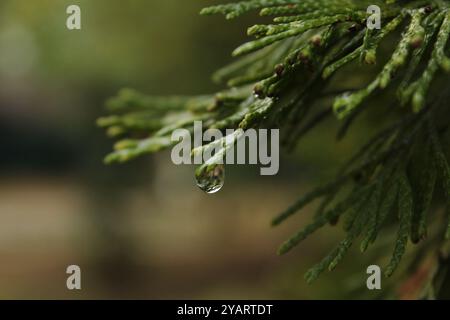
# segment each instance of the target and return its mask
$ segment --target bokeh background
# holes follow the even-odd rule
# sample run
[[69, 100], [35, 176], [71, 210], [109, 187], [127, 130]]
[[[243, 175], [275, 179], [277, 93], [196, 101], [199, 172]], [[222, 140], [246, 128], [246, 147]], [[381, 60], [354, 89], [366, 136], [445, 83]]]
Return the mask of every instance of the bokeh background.
[[[342, 236], [337, 228], [325, 228], [284, 258], [276, 255], [278, 245], [312, 216], [307, 210], [277, 229], [270, 228], [270, 219], [290, 204], [306, 190], [331, 177], [339, 164], [346, 160], [354, 142], [367, 133], [364, 129], [343, 142], [335, 143], [334, 136], [335, 121], [331, 121], [308, 137], [294, 154], [283, 154], [280, 173], [273, 177], [261, 177], [257, 167], [227, 167], [227, 178], [224, 189], [215, 195], [206, 195], [195, 186], [193, 167], [173, 165], [167, 152], [119, 166], [105, 166], [101, 161], [113, 144], [95, 124], [95, 119], [104, 114], [104, 102], [121, 88], [131, 87], [150, 94], [199, 94], [213, 92], [221, 88], [210, 81], [212, 71], [231, 61], [230, 52], [245, 39], [245, 28], [255, 22], [255, 16], [249, 15], [238, 21], [227, 22], [221, 17], [198, 17], [201, 7], [219, 2], [207, 0], [71, 0], [1, 0], [0, 6], [0, 298], [45, 299], [113, 298], [142, 299], [184, 298], [195, 299], [327, 299], [375, 297], [376, 293], [360, 290], [366, 280], [366, 269], [373, 258], [352, 253], [332, 274], [326, 274], [312, 285], [305, 285], [303, 273], [324, 256]], [[82, 268], [82, 291], [69, 291], [66, 287], [66, 267], [73, 263]], [[82, 31], [66, 30], [66, 7], [73, 3], [82, 8]]]

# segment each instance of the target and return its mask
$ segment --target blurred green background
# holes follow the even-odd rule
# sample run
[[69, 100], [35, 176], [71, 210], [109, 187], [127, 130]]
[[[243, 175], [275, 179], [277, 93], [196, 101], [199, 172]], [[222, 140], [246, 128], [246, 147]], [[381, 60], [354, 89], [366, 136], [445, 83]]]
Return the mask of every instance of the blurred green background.
[[[104, 102], [122, 87], [132, 87], [150, 94], [196, 94], [213, 92], [220, 88], [209, 80], [214, 70], [231, 61], [230, 51], [247, 38], [244, 30], [256, 20], [251, 15], [237, 21], [225, 22], [222, 17], [198, 17], [201, 7], [220, 2], [205, 0], [87, 0], [83, 1], [43, 0], [1, 0], [0, 7], [0, 183], [0, 298], [137, 298], [280, 299], [347, 298], [349, 293], [355, 298], [375, 297], [375, 293], [354, 291], [365, 285], [367, 267], [372, 259], [359, 254], [349, 256], [335, 272], [325, 275], [312, 285], [305, 285], [303, 273], [322, 258], [341, 237], [339, 230], [327, 227], [286, 257], [276, 257], [276, 249], [283, 240], [307, 222], [311, 215], [303, 212], [278, 229], [269, 228], [271, 218], [290, 204], [306, 190], [332, 176], [337, 166], [345, 160], [354, 141], [366, 132], [338, 144], [334, 140], [335, 122], [328, 123], [302, 143], [297, 154], [283, 154], [280, 175], [261, 178], [257, 167], [229, 167], [224, 189], [216, 195], [206, 195], [195, 187], [193, 167], [177, 167], [172, 164], [168, 153], [147, 157], [123, 166], [104, 166], [102, 160], [113, 145], [95, 125], [95, 119], [104, 114]], [[67, 291], [65, 269], [73, 263], [82, 268], [82, 291]], [[82, 12], [82, 31], [66, 30], [66, 7], [72, 4], [80, 5]]]

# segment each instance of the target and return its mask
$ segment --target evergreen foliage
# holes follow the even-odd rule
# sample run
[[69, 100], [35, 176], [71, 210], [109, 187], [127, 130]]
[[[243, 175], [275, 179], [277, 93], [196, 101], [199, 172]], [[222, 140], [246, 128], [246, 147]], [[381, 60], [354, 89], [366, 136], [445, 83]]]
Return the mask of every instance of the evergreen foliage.
[[[280, 247], [279, 254], [285, 254], [318, 229], [342, 219], [346, 237], [332, 252], [306, 274], [307, 281], [313, 281], [325, 270], [335, 268], [352, 246], [359, 241], [362, 253], [372, 246], [385, 227], [395, 226], [397, 233], [392, 256], [385, 269], [385, 274], [390, 277], [397, 268], [410, 242], [417, 243], [425, 239], [433, 223], [433, 235], [428, 239], [438, 251], [450, 234], [450, 169], [448, 158], [450, 142], [448, 101], [450, 93], [445, 82], [449, 80], [450, 62], [447, 52], [450, 29], [450, 1], [442, 0], [250, 0], [215, 6], [202, 10], [202, 15], [223, 14], [229, 20], [258, 9], [261, 16], [273, 16], [273, 23], [253, 25], [247, 33], [255, 39], [235, 49], [233, 55], [241, 58], [213, 74], [214, 81], [227, 84], [228, 88], [216, 94], [193, 97], [153, 97], [128, 89], [123, 90], [107, 104], [113, 115], [99, 119], [99, 125], [106, 128], [109, 136], [122, 138], [115, 146], [115, 151], [106, 158], [107, 163], [121, 163], [145, 154], [156, 152], [171, 146], [170, 133], [177, 128], [192, 128], [194, 121], [201, 120], [208, 128], [281, 128], [282, 140], [287, 149], [292, 149], [305, 134], [333, 115], [343, 123], [337, 138], [343, 138], [355, 120], [364, 112], [369, 112], [374, 101], [379, 101], [380, 93], [391, 98], [392, 106], [376, 105], [385, 111], [385, 121], [380, 123], [379, 130], [348, 162], [333, 181], [305, 195], [273, 220], [275, 227], [315, 200], [320, 200], [321, 204], [312, 222], [290, 238]], [[363, 73], [365, 64], [377, 64], [378, 74], [363, 88], [330, 93], [334, 77], [347, 72], [344, 67], [352, 62]], [[381, 8], [382, 28], [374, 31], [367, 28], [367, 7], [373, 3]], [[391, 47], [388, 60], [379, 54], [380, 46]], [[334, 103], [324, 105], [322, 96], [334, 96]], [[446, 214], [440, 209], [447, 204]]]

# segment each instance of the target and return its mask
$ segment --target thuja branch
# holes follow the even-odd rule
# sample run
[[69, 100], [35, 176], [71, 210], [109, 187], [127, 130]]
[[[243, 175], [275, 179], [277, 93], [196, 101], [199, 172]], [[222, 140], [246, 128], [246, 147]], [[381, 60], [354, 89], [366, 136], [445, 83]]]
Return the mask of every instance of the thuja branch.
[[[445, 86], [450, 66], [447, 47], [450, 33], [450, 2], [443, 0], [392, 1], [330, 0], [251, 0], [205, 8], [202, 15], [223, 14], [230, 20], [253, 10], [259, 10], [261, 16], [273, 16], [273, 23], [254, 25], [248, 29], [248, 35], [255, 38], [235, 49], [233, 55], [240, 58], [218, 71], [213, 77], [214, 81], [227, 84], [228, 88], [216, 94], [193, 97], [152, 97], [127, 89], [107, 103], [112, 115], [98, 120], [99, 125], [106, 128], [109, 135], [120, 139], [113, 153], [106, 157], [106, 163], [125, 162], [145, 154], [153, 153], [173, 146], [170, 133], [179, 128], [192, 130], [194, 122], [202, 120], [205, 127], [218, 129], [281, 128], [284, 145], [291, 150], [305, 134], [333, 115], [344, 122], [338, 138], [343, 138], [362, 112], [371, 112], [369, 106], [378, 103], [381, 92], [393, 102], [390, 106], [378, 105], [386, 111], [385, 119], [379, 123], [379, 132], [350, 159], [334, 181], [303, 196], [291, 207], [274, 219], [273, 224], [278, 225], [315, 200], [322, 201], [312, 222], [283, 244], [279, 252], [285, 254], [317, 230], [328, 224], [334, 225], [342, 218], [347, 236], [332, 252], [306, 275], [308, 281], [314, 280], [322, 271], [335, 268], [353, 244], [361, 238], [360, 248], [363, 253], [373, 244], [386, 226], [396, 226], [397, 234], [392, 256], [384, 272], [390, 277], [397, 268], [409, 242], [418, 243], [427, 237], [429, 226], [449, 217], [449, 208], [443, 218], [435, 208], [450, 204], [449, 127], [448, 90]], [[350, 64], [363, 73], [366, 64], [378, 64], [378, 74], [364, 87], [333, 95], [334, 102], [326, 105], [320, 98], [332, 90], [334, 77], [349, 74], [344, 67]], [[367, 28], [367, 6], [374, 4], [381, 8], [381, 29]], [[437, 234], [450, 236], [450, 229], [438, 223]], [[390, 49], [387, 61], [379, 49], [382, 44]], [[397, 40], [387, 40], [388, 34]]]

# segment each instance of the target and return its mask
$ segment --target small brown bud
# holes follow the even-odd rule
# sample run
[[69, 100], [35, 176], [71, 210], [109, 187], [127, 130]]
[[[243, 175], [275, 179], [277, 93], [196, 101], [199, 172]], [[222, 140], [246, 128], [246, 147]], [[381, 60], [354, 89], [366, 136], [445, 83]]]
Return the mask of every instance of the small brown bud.
[[322, 42], [322, 37], [319, 35], [314, 35], [310, 40], [310, 41], [313, 45], [317, 47], [321, 46]]
[[283, 64], [279, 64], [275, 66], [275, 73], [278, 77], [282, 77], [283, 74], [285, 70], [285, 66]]
[[427, 14], [431, 13], [433, 11], [433, 7], [431, 5], [427, 5], [424, 9], [424, 12]]
[[265, 96], [263, 89], [261, 85], [257, 84], [254, 88], [254, 93], [258, 98], [263, 99]]

